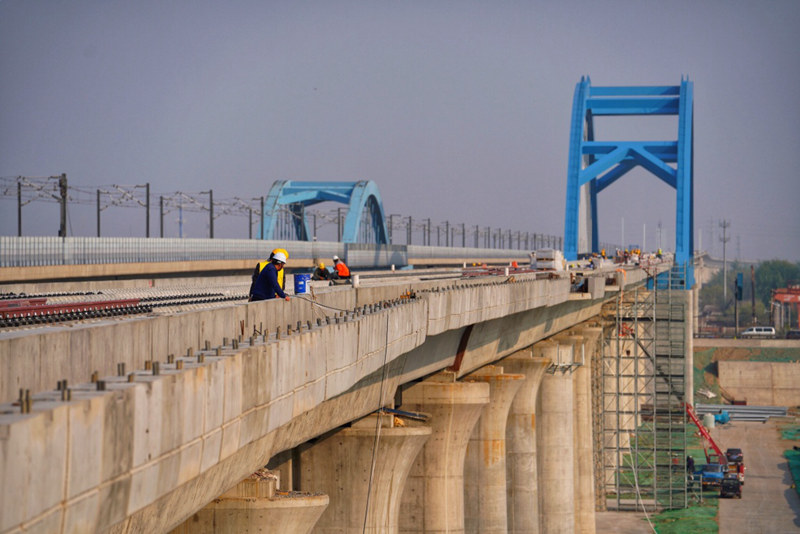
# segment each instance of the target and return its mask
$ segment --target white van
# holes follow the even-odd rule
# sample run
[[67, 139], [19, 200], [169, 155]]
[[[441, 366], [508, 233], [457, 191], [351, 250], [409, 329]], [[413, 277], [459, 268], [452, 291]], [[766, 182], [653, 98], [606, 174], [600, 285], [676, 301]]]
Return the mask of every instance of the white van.
[[776, 334], [775, 328], [771, 326], [754, 326], [756, 327], [751, 327], [741, 333], [741, 337], [746, 337], [757, 338], [761, 337], [766, 338], [775, 338]]

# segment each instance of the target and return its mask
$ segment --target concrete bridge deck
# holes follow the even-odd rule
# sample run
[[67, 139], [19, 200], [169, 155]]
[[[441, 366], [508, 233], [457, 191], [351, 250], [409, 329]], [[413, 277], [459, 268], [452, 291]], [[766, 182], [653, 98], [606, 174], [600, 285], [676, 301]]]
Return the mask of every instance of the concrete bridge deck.
[[[303, 300], [261, 302], [170, 316], [62, 329], [33, 336], [19, 335], [0, 340], [3, 374], [0, 413], [0, 477], [5, 491], [0, 508], [0, 532], [156, 532], [169, 530], [269, 461], [272, 456], [389, 404], [400, 386], [450, 367], [458, 378], [597, 315], [603, 303], [624, 289], [644, 282], [648, 273], [632, 267], [624, 277], [612, 271], [599, 274], [590, 294], [572, 294], [568, 277], [533, 274], [452, 282], [435, 281], [361, 288], [336, 288], [316, 296], [325, 309]], [[18, 395], [19, 387], [32, 391], [31, 413], [7, 403]], [[71, 400], [52, 388], [63, 378], [69, 381]], [[106, 390], [86, 380], [96, 370]], [[254, 328], [269, 333], [249, 339]], [[299, 332], [286, 332], [299, 321], [303, 325]], [[117, 377], [118, 364], [130, 372]], [[606, 276], [615, 279], [615, 285], [605, 285]], [[152, 372], [152, 362], [158, 362], [159, 374]], [[335, 310], [352, 310], [343, 316]]]

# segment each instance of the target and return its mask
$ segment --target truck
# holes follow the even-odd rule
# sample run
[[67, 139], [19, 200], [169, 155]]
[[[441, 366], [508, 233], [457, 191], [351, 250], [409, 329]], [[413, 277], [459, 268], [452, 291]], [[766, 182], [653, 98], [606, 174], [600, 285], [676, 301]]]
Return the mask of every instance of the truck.
[[725, 454], [728, 464], [729, 477], [735, 478], [739, 481], [741, 485], [744, 485], [744, 474], [745, 468], [743, 458], [743, 451], [739, 448], [727, 448]]
[[[745, 466], [743, 460], [743, 454], [741, 448], [727, 448], [725, 455], [705, 427], [699, 420], [689, 404], [685, 404], [686, 412], [690, 419], [697, 427], [701, 435], [704, 439], [703, 444], [707, 465], [701, 467], [707, 467], [708, 464], [717, 464], [724, 466], [723, 479], [726, 473], [729, 477], [736, 478], [742, 486], [744, 483], [744, 478]], [[707, 444], [711, 447], [714, 453], [709, 453]], [[696, 472], [696, 474], [702, 474], [705, 481], [705, 473]], [[717, 475], [716, 473], [712, 475], [716, 480]]]
[[732, 478], [728, 477], [728, 478], [723, 479], [720, 485], [720, 498], [742, 498], [742, 490], [740, 481], [736, 478]]
[[727, 464], [711, 463], [709, 464], [702, 465], [694, 472], [694, 480], [702, 481], [702, 486], [720, 486], [725, 479], [728, 473], [728, 468]]

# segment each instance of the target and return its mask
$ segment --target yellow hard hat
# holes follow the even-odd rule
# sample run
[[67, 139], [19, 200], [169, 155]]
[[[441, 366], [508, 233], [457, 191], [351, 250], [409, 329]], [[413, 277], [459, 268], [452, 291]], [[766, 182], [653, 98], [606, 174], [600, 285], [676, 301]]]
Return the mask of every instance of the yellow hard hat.
[[280, 248], [277, 248], [273, 250], [272, 253], [273, 256], [278, 253], [282, 253], [286, 257], [287, 261], [289, 257], [289, 253], [284, 249]]
[[319, 268], [321, 269], [325, 269], [325, 264], [322, 262], [319, 263]]

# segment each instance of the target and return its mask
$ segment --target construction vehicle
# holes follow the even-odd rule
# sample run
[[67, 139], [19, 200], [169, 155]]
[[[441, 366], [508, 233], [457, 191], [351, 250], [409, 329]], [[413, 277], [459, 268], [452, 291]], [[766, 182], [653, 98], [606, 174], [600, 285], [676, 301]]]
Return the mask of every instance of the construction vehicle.
[[[697, 417], [693, 409], [689, 404], [685, 404], [685, 408], [688, 416], [698, 429], [701, 435], [704, 439], [703, 444], [705, 457], [708, 464], [714, 463], [727, 465], [727, 459], [726, 457], [713, 439], [708, 431]], [[713, 453], [709, 453], [708, 446], [709, 444], [713, 450]]]
[[[735, 477], [742, 486], [744, 483], [744, 475], [745, 467], [743, 461], [743, 455], [741, 449], [735, 448], [729, 448], [727, 452], [731, 455], [724, 454], [705, 427], [700, 421], [692, 408], [689, 404], [685, 404], [686, 413], [698, 429], [704, 440], [703, 445], [707, 464], [719, 464], [725, 466], [723, 472], [728, 473], [728, 477]], [[714, 452], [709, 453], [709, 445]]]
[[725, 498], [729, 497], [734, 498], [740, 498], [741, 500], [742, 495], [741, 482], [736, 478], [725, 478], [720, 485], [720, 497]]

